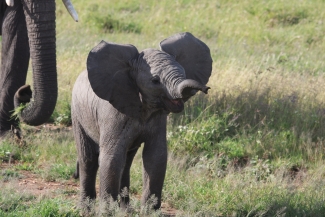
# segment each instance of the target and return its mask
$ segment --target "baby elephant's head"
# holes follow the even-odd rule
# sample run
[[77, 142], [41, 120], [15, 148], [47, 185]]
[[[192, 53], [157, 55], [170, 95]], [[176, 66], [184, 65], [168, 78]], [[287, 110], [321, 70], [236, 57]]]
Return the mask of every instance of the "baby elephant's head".
[[131, 45], [123, 45], [108, 43], [103, 41], [90, 52], [87, 62], [88, 77], [92, 88], [97, 96], [109, 102], [119, 111], [133, 118], [138, 118], [143, 110], [148, 111], [164, 110], [168, 112], [181, 112], [184, 108], [184, 104], [188, 99], [199, 91], [207, 93], [209, 87], [205, 86], [209, 79], [212, 69], [212, 61], [209, 48], [201, 41], [189, 33], [181, 33], [170, 37], [160, 43], [161, 50], [151, 49], [146, 49], [139, 54], [136, 48]]
[[146, 49], [135, 59], [131, 61], [132, 70], [131, 73], [138, 87], [142, 97], [143, 104], [152, 109], [164, 109], [169, 112], [177, 113], [182, 111], [184, 107], [184, 102], [194, 95], [199, 90], [200, 90], [206, 93], [209, 88], [195, 80], [186, 78], [186, 73], [183, 67], [175, 59], [175, 57], [163, 51], [152, 49]]

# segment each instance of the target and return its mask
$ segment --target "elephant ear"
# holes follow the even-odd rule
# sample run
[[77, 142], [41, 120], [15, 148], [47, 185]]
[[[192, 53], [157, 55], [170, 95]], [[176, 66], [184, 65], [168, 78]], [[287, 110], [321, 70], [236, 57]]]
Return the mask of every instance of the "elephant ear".
[[98, 45], [91, 50], [88, 56], [87, 63], [88, 78], [91, 86], [95, 94], [102, 99], [109, 101], [118, 111], [130, 117], [138, 118], [140, 114], [142, 104], [139, 95], [139, 90], [134, 80], [130, 74], [131, 68], [129, 64], [129, 61], [136, 58], [139, 54], [137, 48], [132, 45], [123, 45], [104, 42], [106, 41], [101, 41]]
[[203, 85], [207, 84], [212, 70], [212, 60], [210, 50], [207, 45], [200, 40], [193, 36], [191, 33], [186, 32], [176, 34], [160, 42], [160, 46], [161, 50], [175, 57], [175, 60], [182, 65], [185, 70], [187, 80], [188, 79], [192, 79], [197, 81]]

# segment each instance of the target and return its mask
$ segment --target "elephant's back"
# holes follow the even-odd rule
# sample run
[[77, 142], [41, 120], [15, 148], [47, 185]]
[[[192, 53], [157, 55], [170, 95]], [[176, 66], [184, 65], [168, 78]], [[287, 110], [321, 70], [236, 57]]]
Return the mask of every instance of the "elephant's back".
[[75, 105], [71, 107], [73, 108], [71, 109], [78, 110], [78, 108], [83, 108], [91, 106], [91, 105], [88, 104], [89, 99], [91, 99], [96, 100], [96, 96], [91, 87], [88, 79], [88, 75], [87, 71], [83, 71], [78, 77], [74, 85], [72, 92], [72, 104]]

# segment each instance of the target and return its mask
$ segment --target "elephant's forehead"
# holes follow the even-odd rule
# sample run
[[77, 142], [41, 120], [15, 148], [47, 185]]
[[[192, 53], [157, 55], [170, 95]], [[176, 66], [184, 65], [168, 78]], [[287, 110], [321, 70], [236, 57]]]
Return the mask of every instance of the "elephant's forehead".
[[183, 68], [174, 58], [174, 57], [163, 51], [158, 50], [154, 49], [147, 49], [143, 51], [143, 58], [150, 68], [150, 72], [153, 74], [161, 75], [162, 76], [167, 73], [174, 71], [175, 72], [176, 71], [180, 74], [185, 76], [185, 72]]

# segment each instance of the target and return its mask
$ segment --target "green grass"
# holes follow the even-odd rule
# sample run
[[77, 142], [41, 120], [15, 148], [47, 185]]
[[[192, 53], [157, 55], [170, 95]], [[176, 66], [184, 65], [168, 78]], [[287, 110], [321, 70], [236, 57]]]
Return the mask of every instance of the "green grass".
[[36, 198], [35, 196], [29, 195], [23, 192], [17, 193], [15, 188], [6, 187], [2, 189], [2, 193], [0, 197], [0, 216], [21, 217], [33, 216], [38, 217], [48, 216], [49, 217], [74, 217], [80, 216], [78, 211], [75, 206], [71, 201], [67, 201], [59, 197], [54, 199], [50, 198]]
[[[157, 48], [160, 41], [178, 32], [189, 31], [206, 43], [210, 48], [213, 59], [213, 72], [208, 85], [211, 89], [208, 95], [199, 95], [187, 102], [183, 113], [170, 115], [168, 121], [168, 139], [169, 155], [168, 168], [163, 193], [163, 200], [179, 211], [177, 216], [323, 216], [325, 211], [324, 150], [325, 136], [325, 64], [323, 56], [325, 48], [324, 28], [325, 16], [323, 0], [300, 1], [267, 1], [249, 0], [237, 1], [179, 0], [152, 1], [146, 0], [139, 2], [126, 0], [114, 1], [89, 1], [82, 0], [73, 2], [80, 18], [78, 23], [74, 22], [61, 3], [57, 1], [57, 46], [59, 99], [51, 121], [60, 128], [56, 131], [43, 128], [37, 130], [23, 125], [24, 143], [19, 145], [9, 139], [0, 142], [0, 160], [6, 164], [13, 163], [9, 168], [1, 169], [0, 182], [20, 180], [23, 171], [28, 171], [47, 181], [67, 182], [73, 173], [76, 160], [76, 152], [71, 131], [66, 131], [60, 127], [71, 124], [70, 102], [73, 85], [79, 73], [86, 68], [86, 59], [89, 51], [103, 39], [117, 43], [133, 44], [140, 50], [150, 47]], [[0, 201], [0, 216], [79, 216], [75, 199], [66, 196], [77, 192], [57, 192], [55, 197], [44, 197], [22, 194], [13, 188], [1, 188]], [[141, 153], [139, 152], [132, 167], [131, 197], [135, 212], [129, 215], [150, 215], [140, 207], [138, 197], [142, 189], [142, 174]], [[112, 208], [116, 215], [121, 215], [116, 206]], [[31, 72], [27, 83], [31, 83]]]

